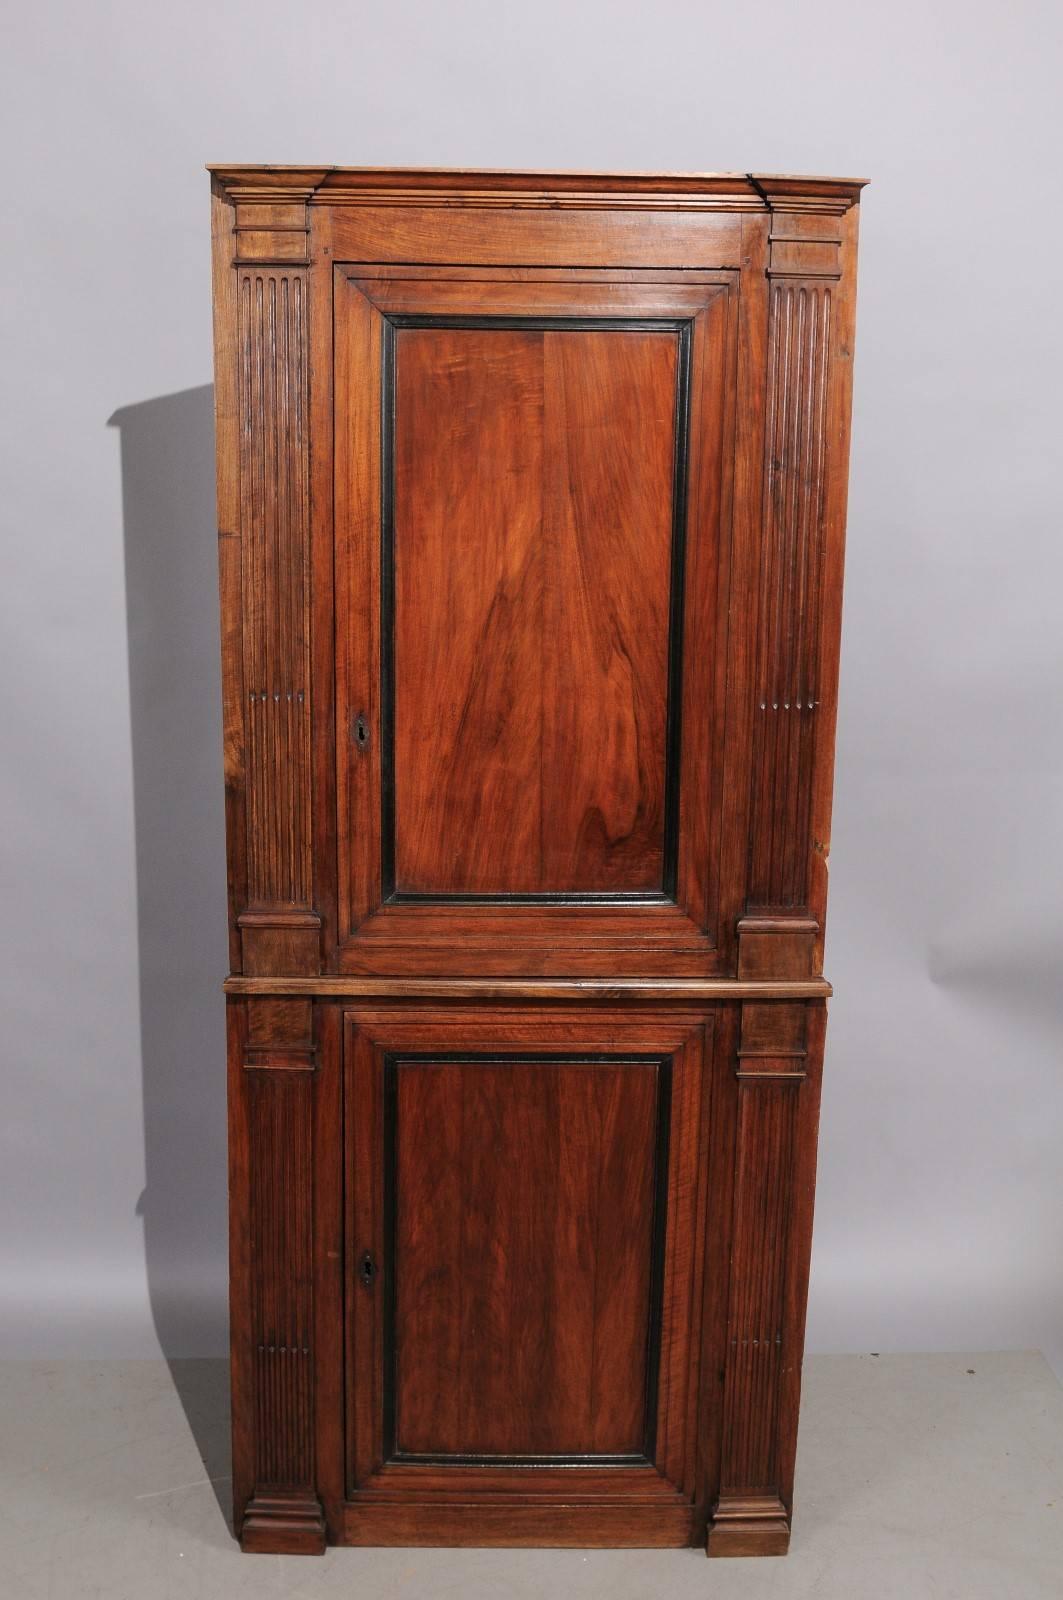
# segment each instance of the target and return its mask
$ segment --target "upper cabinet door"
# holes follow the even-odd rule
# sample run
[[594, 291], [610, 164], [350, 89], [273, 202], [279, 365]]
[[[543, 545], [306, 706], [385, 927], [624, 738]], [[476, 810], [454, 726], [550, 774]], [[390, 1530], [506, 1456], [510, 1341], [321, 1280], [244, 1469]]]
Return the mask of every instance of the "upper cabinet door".
[[540, 972], [714, 970], [719, 904], [727, 532], [736, 358], [735, 273], [348, 266], [335, 271], [335, 507], [338, 964], [350, 970]]

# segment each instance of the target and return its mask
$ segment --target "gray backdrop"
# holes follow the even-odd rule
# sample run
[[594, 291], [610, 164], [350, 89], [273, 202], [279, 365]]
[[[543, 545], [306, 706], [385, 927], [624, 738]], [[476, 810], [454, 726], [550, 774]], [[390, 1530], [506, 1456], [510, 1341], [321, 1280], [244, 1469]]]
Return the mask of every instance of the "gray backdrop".
[[619, 0], [370, 5], [264, 0], [54, 4], [8, 14], [4, 92], [3, 497], [8, 562], [0, 594], [5, 720], [0, 768], [3, 863], [2, 1293], [0, 1325], [7, 1354], [216, 1354], [226, 1341], [222, 980], [226, 960], [213, 498], [207, 160], [769, 170], [870, 176], [863, 212], [852, 478], [828, 972], [833, 982], [809, 1344], [816, 1350], [1063, 1346], [1060, 1138], [1061, 706], [1060, 394], [1059, 6], [804, 1], [746, 6]]

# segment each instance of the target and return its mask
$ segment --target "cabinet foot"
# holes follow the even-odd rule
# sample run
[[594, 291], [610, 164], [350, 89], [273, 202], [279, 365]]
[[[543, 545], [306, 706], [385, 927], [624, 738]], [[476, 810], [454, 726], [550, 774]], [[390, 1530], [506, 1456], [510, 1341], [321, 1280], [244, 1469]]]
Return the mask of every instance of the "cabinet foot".
[[722, 1497], [717, 1506], [707, 1537], [707, 1556], [714, 1557], [778, 1556], [788, 1553], [790, 1530], [785, 1508], [775, 1495], [765, 1496]]
[[277, 1493], [256, 1495], [247, 1505], [240, 1532], [240, 1547], [246, 1553], [262, 1553], [319, 1555], [324, 1553], [326, 1546], [325, 1522], [320, 1504], [314, 1496]]

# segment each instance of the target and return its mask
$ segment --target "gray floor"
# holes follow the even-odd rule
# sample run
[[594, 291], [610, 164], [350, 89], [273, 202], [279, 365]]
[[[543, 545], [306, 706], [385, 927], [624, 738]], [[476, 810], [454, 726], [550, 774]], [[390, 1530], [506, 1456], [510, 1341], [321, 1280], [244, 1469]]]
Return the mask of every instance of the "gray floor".
[[832, 1600], [1061, 1600], [1063, 1585], [1063, 1392], [1038, 1354], [1007, 1353], [973, 1356], [820, 1357], [808, 1360], [798, 1477], [798, 1519], [790, 1555], [782, 1560], [707, 1562], [699, 1552], [333, 1550], [321, 1559], [241, 1557], [230, 1538], [223, 1507], [229, 1494], [223, 1362], [0, 1363], [0, 1592], [6, 1600], [236, 1600], [271, 1596], [448, 1597], [529, 1600], [646, 1600], [700, 1596]]

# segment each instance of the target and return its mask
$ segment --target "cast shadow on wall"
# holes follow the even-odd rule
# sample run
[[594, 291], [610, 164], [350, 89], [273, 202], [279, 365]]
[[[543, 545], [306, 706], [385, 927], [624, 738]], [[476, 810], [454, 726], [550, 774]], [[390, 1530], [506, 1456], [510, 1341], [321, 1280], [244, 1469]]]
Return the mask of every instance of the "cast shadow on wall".
[[227, 1241], [224, 1008], [220, 984], [227, 967], [213, 407], [213, 388], [206, 385], [121, 408], [108, 421], [120, 431], [131, 706], [146, 1187], [136, 1207], [143, 1219], [148, 1284], [155, 1329], [198, 1448], [226, 1519], [230, 1517], [227, 1337]]

